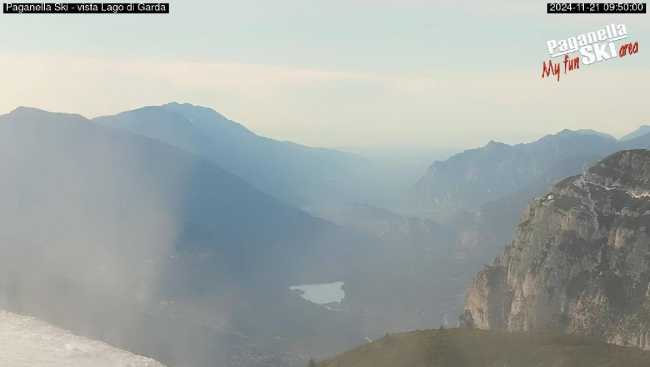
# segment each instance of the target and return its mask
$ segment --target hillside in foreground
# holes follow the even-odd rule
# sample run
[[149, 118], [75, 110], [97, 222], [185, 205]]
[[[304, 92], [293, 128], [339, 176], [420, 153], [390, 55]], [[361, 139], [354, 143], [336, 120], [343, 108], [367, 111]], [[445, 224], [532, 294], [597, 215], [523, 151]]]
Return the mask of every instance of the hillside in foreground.
[[0, 366], [15, 367], [153, 367], [165, 367], [153, 359], [136, 355], [101, 342], [75, 335], [67, 331], [53, 326], [37, 319], [0, 310]]
[[383, 338], [342, 354], [332, 359], [320, 362], [318, 367], [529, 367], [533, 366], [578, 367], [582, 366], [597, 367], [629, 366], [650, 366], [650, 353], [634, 349], [606, 344], [590, 338], [571, 336], [560, 336], [541, 334], [536, 335], [467, 329], [438, 330], [418, 331], [387, 335]]

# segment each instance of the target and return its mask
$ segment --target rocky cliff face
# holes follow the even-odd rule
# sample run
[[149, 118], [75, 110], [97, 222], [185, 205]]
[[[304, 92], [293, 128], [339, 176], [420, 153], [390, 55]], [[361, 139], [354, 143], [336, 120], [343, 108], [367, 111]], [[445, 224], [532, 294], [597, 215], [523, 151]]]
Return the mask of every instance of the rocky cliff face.
[[612, 343], [650, 349], [650, 150], [630, 150], [613, 154], [593, 166], [581, 175], [567, 178], [555, 185], [550, 193], [533, 201], [525, 212], [514, 239], [501, 256], [477, 275], [467, 294], [464, 321], [482, 329], [503, 329], [513, 331], [544, 329], [595, 336]]

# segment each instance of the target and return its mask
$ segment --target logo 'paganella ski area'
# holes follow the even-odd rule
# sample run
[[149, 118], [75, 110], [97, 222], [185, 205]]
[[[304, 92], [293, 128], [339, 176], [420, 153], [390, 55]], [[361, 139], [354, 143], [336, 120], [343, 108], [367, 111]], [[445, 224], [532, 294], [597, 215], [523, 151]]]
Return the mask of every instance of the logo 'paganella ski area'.
[[626, 26], [623, 24], [610, 24], [598, 30], [559, 40], [551, 40], [547, 41], [547, 49], [551, 59], [544, 61], [542, 67], [542, 79], [548, 77], [555, 77], [559, 82], [561, 74], [566, 74], [572, 71], [579, 70], [582, 65], [589, 65], [603, 61], [621, 58], [638, 53], [639, 47], [638, 42], [626, 42], [629, 36]]

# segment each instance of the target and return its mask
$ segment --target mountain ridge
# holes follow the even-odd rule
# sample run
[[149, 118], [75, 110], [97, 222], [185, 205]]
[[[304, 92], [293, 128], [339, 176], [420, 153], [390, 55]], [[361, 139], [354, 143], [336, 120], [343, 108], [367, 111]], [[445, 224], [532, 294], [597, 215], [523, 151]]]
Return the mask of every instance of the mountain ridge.
[[633, 131], [621, 137], [619, 140], [623, 142], [626, 141], [641, 137], [650, 133], [650, 125], [641, 125], [640, 127]]
[[[160, 141], [94, 123], [78, 115], [58, 114], [23, 108], [14, 113], [0, 116], [0, 167], [6, 175], [0, 184], [0, 219], [4, 224], [0, 230], [0, 306], [14, 312], [29, 314], [82, 335], [102, 340], [138, 353], [152, 356], [169, 365], [207, 366], [237, 360], [264, 365], [252, 352], [258, 349], [271, 349], [268, 356], [294, 362], [300, 358], [295, 349], [274, 346], [290, 343], [265, 337], [274, 332], [302, 341], [311, 324], [344, 325], [346, 332], [353, 327], [346, 315], [324, 311], [308, 305], [287, 290], [290, 285], [346, 279], [350, 263], [366, 257], [363, 251], [376, 243], [373, 238], [313, 216], [263, 192], [206, 159]], [[355, 336], [351, 330], [332, 343], [339, 344]]]
[[351, 196], [350, 191], [358, 188], [359, 169], [367, 165], [366, 160], [353, 154], [322, 148], [313, 148], [290, 142], [279, 141], [258, 135], [240, 124], [228, 119], [212, 109], [188, 104], [172, 103], [160, 106], [151, 106], [93, 119], [97, 124], [125, 130], [170, 144], [199, 155], [240, 177], [259, 189], [297, 206], [302, 207], [344, 195]]
[[513, 193], [541, 180], [545, 180], [549, 185], [556, 177], [546, 174], [552, 167], [564, 160], [579, 158], [586, 164], [591, 160], [595, 160], [618, 149], [618, 140], [606, 134], [566, 130], [554, 134], [549, 134], [533, 142], [512, 145], [491, 141], [483, 147], [466, 150], [453, 156], [446, 160], [434, 162], [423, 177], [415, 185], [414, 194], [420, 201], [424, 198], [424, 206], [438, 207], [442, 210], [471, 209], [508, 194]]

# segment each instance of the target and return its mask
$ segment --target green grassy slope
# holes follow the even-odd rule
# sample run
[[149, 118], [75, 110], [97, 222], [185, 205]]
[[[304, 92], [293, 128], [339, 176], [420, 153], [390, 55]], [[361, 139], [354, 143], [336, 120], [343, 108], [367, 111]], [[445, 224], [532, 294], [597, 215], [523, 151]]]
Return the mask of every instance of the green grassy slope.
[[534, 335], [462, 329], [419, 331], [389, 335], [381, 339], [317, 364], [320, 367], [584, 367], [623, 367], [650, 366], [650, 353], [634, 349], [605, 344], [591, 339], [571, 336]]

